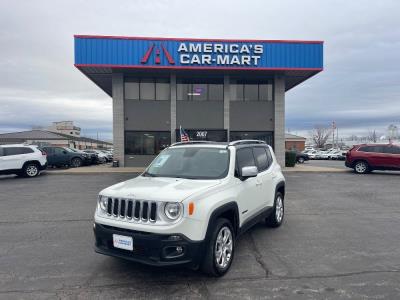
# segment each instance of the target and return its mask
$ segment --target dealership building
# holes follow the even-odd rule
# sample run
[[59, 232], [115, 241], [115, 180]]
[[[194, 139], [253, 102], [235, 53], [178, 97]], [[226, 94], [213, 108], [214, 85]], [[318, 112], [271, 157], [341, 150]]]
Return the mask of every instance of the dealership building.
[[273, 147], [279, 162], [284, 165], [285, 137], [285, 92], [323, 70], [323, 41], [247, 40], [129, 37], [75, 35], [75, 66], [92, 81], [111, 97], [113, 102], [113, 129], [114, 157], [119, 160], [121, 166], [145, 166], [164, 148], [170, 144], [180, 140], [179, 131], [181, 125], [189, 135], [191, 140], [230, 141], [240, 139], [262, 139]]

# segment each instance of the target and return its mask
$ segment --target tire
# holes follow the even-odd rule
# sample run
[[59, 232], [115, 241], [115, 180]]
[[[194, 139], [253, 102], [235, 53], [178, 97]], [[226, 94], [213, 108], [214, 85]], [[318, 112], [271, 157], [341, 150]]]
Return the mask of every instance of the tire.
[[284, 198], [281, 192], [277, 192], [275, 196], [275, 198], [273, 210], [271, 214], [267, 217], [265, 221], [267, 226], [275, 228], [281, 226], [282, 223], [284, 218]]
[[82, 159], [76, 157], [71, 160], [71, 164], [70, 165], [75, 168], [80, 167], [81, 167], [83, 162], [82, 163]]
[[305, 160], [303, 157], [299, 157], [297, 161], [299, 162], [297, 163], [303, 164]]
[[[224, 218], [219, 218], [213, 228], [210, 237], [207, 242], [206, 249], [206, 253], [201, 266], [202, 271], [207, 274], [214, 277], [219, 277], [225, 275], [228, 271], [231, 266], [234, 257], [235, 247], [235, 238], [234, 231], [232, 225], [230, 221]], [[224, 240], [224, 236], [228, 237], [225, 244]], [[217, 249], [221, 249], [222, 246], [223, 250], [221, 252]]]
[[354, 165], [353, 170], [354, 168], [355, 173], [360, 174], [364, 174], [369, 172], [370, 170], [370, 168], [367, 162], [363, 161], [357, 161]]
[[25, 164], [22, 170], [22, 176], [25, 177], [34, 177], [38, 176], [40, 172], [39, 167], [37, 163], [29, 163]]

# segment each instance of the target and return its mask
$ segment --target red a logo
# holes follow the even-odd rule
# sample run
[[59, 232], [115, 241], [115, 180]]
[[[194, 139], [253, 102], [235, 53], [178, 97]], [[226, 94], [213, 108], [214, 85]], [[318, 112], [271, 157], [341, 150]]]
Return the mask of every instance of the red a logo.
[[[155, 48], [155, 63], [157, 64], [161, 64], [160, 53], [161, 52], [158, 46], [154, 46], [156, 45], [153, 43], [146, 52], [142, 59], [141, 60], [141, 64], [146, 64], [148, 61], [152, 53], [154, 48]], [[167, 60], [170, 65], [174, 65], [175, 64], [174, 60], [170, 54], [164, 46], [164, 45], [161, 44], [161, 47], [165, 56]]]

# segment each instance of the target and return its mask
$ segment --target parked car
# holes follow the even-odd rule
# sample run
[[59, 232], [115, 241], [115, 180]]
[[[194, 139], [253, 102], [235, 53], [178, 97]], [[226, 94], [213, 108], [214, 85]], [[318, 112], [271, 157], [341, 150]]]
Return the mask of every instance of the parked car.
[[346, 167], [353, 168], [356, 173], [366, 173], [370, 172], [374, 170], [400, 170], [400, 146], [389, 144], [364, 144], [355, 146], [350, 150], [346, 153], [346, 159], [345, 163]]
[[84, 161], [85, 161], [85, 157], [81, 153], [77, 153], [68, 148], [64, 147], [50, 146], [46, 146], [41, 149], [47, 153], [48, 166], [60, 167], [64, 166], [71, 167], [78, 167], [82, 166]]
[[300, 152], [296, 152], [296, 162], [301, 164], [310, 159], [308, 154]]
[[96, 164], [97, 162], [97, 155], [90, 153], [83, 152], [82, 150], [71, 148], [67, 148], [70, 150], [76, 153], [79, 153], [83, 155], [84, 159], [83, 164], [87, 166], [88, 165]]
[[19, 176], [32, 177], [39, 175], [42, 170], [46, 169], [47, 163], [46, 153], [37, 148], [37, 146], [18, 144], [14, 145], [0, 145], [0, 174], [15, 174]]
[[309, 159], [316, 159], [318, 154], [319, 154], [319, 151], [315, 150], [311, 150], [310, 152], [306, 153], [308, 155]]
[[94, 219], [95, 251], [102, 254], [153, 265], [163, 266], [185, 264], [195, 268], [199, 267], [205, 272], [213, 276], [223, 276], [229, 269], [235, 254], [237, 238], [249, 228], [263, 220], [271, 227], [278, 227], [283, 223], [284, 213], [285, 179], [271, 147], [260, 141], [236, 141], [229, 144], [206, 142], [177, 143], [168, 147], [158, 155], [144, 173], [135, 178], [109, 187], [101, 191], [99, 195]]
[[96, 151], [100, 151], [100, 152], [105, 154], [107, 158], [106, 157], [107, 161], [107, 162], [111, 162], [113, 159], [113, 154], [110, 152], [106, 150], [98, 150]]
[[82, 150], [86, 153], [95, 154], [97, 155], [98, 163], [106, 163], [108, 160], [108, 158], [106, 154], [94, 149], [85, 149], [87, 150]]

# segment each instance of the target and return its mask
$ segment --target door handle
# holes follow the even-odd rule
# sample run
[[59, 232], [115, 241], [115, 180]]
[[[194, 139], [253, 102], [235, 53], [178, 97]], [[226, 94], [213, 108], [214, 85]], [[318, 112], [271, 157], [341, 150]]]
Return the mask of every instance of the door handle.
[[262, 185], [262, 184], [261, 180], [260, 182], [256, 182], [256, 186], [258, 186]]

